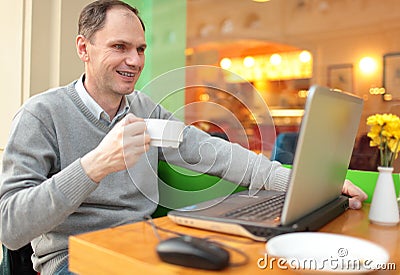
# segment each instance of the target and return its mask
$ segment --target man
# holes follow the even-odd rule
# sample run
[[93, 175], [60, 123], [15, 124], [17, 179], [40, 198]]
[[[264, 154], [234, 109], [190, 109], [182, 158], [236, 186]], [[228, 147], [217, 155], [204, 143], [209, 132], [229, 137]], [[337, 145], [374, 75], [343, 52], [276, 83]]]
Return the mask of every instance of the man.
[[[251, 188], [259, 188], [262, 184], [265, 188], [285, 190], [290, 172], [279, 164], [236, 145], [211, 136], [193, 127], [185, 127], [184, 142], [176, 149], [169, 148], [162, 150], [149, 146], [150, 141], [143, 118], [149, 117], [168, 119], [174, 119], [169, 112], [153, 102], [145, 95], [133, 90], [144, 65], [146, 44], [143, 24], [138, 15], [137, 10], [122, 2], [115, 0], [101, 0], [92, 3], [83, 9], [79, 21], [79, 31], [76, 41], [78, 55], [85, 65], [85, 71], [81, 78], [66, 86], [53, 89], [32, 98], [21, 107], [14, 120], [10, 137], [4, 153], [0, 192], [1, 224], [1, 241], [9, 248], [16, 249], [30, 242], [34, 251], [32, 258], [36, 270], [43, 274], [68, 274], [68, 236], [114, 226], [126, 222], [133, 222], [153, 213], [156, 208], [158, 196], [157, 183], [157, 164], [159, 159], [188, 168], [194, 165], [198, 171], [204, 171]], [[365, 193], [346, 181], [343, 191], [354, 196], [351, 206], [358, 209], [365, 198]], [[208, 162], [211, 158], [216, 161], [211, 166]], [[204, 154], [200, 155], [200, 147]]]

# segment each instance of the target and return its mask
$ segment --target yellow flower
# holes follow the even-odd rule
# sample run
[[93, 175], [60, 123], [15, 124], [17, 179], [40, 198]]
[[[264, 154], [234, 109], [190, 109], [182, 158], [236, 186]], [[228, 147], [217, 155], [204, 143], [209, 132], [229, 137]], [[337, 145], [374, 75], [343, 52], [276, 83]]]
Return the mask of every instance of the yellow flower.
[[400, 144], [400, 119], [398, 116], [391, 114], [378, 114], [367, 117], [367, 125], [370, 126], [370, 130], [367, 135], [370, 139], [370, 147], [378, 147], [380, 151], [381, 162], [381, 166], [391, 167], [393, 165], [393, 161], [398, 157], [398, 153], [400, 150], [399, 142]]

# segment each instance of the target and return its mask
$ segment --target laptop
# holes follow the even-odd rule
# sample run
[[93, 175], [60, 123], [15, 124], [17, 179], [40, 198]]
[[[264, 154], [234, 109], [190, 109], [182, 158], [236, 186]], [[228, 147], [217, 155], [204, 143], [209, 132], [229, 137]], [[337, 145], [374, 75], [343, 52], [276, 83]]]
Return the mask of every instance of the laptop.
[[288, 188], [286, 192], [281, 192], [269, 190], [260, 190], [256, 192], [247, 190], [232, 194], [224, 198], [219, 198], [174, 210], [168, 212], [168, 217], [174, 222], [180, 225], [243, 236], [259, 241], [263, 241], [280, 234], [299, 231], [314, 231], [320, 228], [348, 209], [348, 197], [342, 195], [341, 191], [346, 175], [360, 121], [363, 105], [363, 100], [355, 95], [321, 86], [314, 85], [309, 90], [305, 106], [305, 111], [301, 124]]

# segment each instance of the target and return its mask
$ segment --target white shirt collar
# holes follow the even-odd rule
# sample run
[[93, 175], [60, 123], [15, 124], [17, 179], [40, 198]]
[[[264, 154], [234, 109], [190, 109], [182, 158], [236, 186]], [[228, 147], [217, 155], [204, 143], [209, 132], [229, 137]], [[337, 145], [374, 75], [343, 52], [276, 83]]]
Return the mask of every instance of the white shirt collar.
[[75, 88], [79, 96], [85, 105], [94, 116], [99, 120], [104, 122], [109, 125], [114, 124], [129, 111], [130, 107], [126, 98], [126, 96], [123, 97], [123, 101], [116, 115], [111, 122], [109, 116], [104, 110], [90, 95], [87, 91], [83, 84], [84, 73], [82, 75], [75, 84]]

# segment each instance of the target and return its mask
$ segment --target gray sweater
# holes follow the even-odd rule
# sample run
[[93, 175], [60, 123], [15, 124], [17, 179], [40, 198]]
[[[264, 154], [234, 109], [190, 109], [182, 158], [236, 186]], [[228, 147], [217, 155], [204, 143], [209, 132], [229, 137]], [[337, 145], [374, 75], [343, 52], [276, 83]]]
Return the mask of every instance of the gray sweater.
[[[140, 221], [146, 215], [151, 215], [157, 207], [158, 198], [157, 181], [157, 166], [159, 160], [166, 160], [171, 163], [193, 170], [219, 176], [229, 181], [253, 188], [264, 187], [268, 189], [285, 190], [288, 181], [289, 170], [263, 156], [247, 150], [238, 145], [210, 136], [194, 127], [186, 126], [184, 133], [184, 141], [177, 149], [152, 147], [132, 168], [109, 175], [98, 184], [92, 182], [82, 169], [80, 158], [96, 147], [111, 129], [98, 121], [81, 100], [74, 87], [75, 81], [67, 86], [50, 90], [29, 99], [20, 109], [14, 119], [8, 143], [3, 154], [3, 168], [0, 180], [0, 241], [11, 249], [16, 249], [30, 242], [34, 250], [33, 261], [35, 269], [44, 275], [53, 273], [68, 257], [68, 236], [76, 234], [110, 227], [126, 222]], [[127, 97], [131, 107], [130, 112], [139, 117], [170, 118], [172, 114], [156, 104], [145, 94], [136, 91]]]

